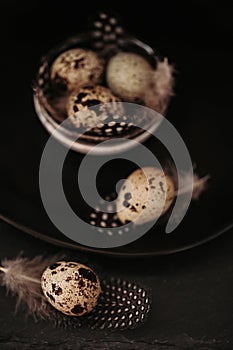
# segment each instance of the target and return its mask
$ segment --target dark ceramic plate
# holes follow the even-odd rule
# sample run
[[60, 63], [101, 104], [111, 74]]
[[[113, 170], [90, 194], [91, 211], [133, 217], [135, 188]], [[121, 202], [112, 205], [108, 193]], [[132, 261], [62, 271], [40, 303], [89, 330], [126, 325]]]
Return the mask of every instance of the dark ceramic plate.
[[[38, 184], [38, 170], [41, 153], [48, 136], [35, 115], [32, 105], [28, 106], [30, 111], [25, 118], [19, 119], [17, 115], [12, 115], [15, 129], [6, 119], [0, 141], [1, 149], [5, 151], [0, 160], [1, 164], [1, 211], [3, 219], [10, 218], [16, 226], [29, 233], [39, 238], [60, 246], [110, 255], [123, 256], [163, 255], [185, 250], [203, 243], [225, 232], [232, 224], [232, 198], [233, 194], [232, 177], [232, 166], [229, 160], [231, 156], [230, 131], [225, 123], [222, 127], [222, 133], [219, 132], [218, 124], [210, 110], [209, 117], [203, 117], [201, 130], [199, 124], [203, 115], [199, 113], [198, 117], [194, 110], [185, 121], [177, 123], [177, 127], [186, 141], [193, 159], [201, 176], [210, 173], [211, 177], [207, 188], [198, 201], [192, 202], [187, 214], [180, 226], [172, 234], [164, 234], [164, 224], [156, 224], [145, 236], [130, 244], [122, 247], [111, 249], [96, 249], [82, 246], [68, 239], [55, 228], [48, 218], [41, 202]], [[64, 170], [64, 183], [67, 196], [70, 200], [72, 207], [82, 211], [87, 211], [83, 216], [88, 215], [88, 211], [82, 203], [79, 191], [74, 191], [75, 185], [75, 171], [77, 164], [82, 160], [83, 155], [72, 152], [68, 156]], [[129, 171], [132, 164], [126, 165], [123, 160], [117, 160], [104, 168], [97, 182], [100, 192], [104, 194], [110, 192], [116, 180], [124, 176]], [[146, 144], [151, 149], [163, 155], [163, 151], [159, 147], [154, 139], [149, 139]], [[14, 222], [25, 225], [21, 227]]]

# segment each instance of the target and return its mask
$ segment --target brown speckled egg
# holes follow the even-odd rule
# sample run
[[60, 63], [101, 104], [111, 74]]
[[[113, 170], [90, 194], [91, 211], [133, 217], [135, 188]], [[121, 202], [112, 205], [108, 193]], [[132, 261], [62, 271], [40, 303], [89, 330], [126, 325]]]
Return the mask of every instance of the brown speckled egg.
[[99, 279], [95, 272], [93, 270], [86, 266], [76, 262], [71, 262], [59, 261], [48, 267], [44, 272], [41, 278], [41, 284], [44, 295], [52, 305], [55, 308], [65, 314], [72, 316], [80, 316], [89, 313], [96, 305], [101, 291], [101, 287]]
[[150, 81], [150, 76], [152, 72], [152, 68], [150, 64], [141, 56], [137, 54], [133, 53], [125, 52], [120, 52], [111, 58], [108, 64], [107, 68], [106, 77], [107, 83], [112, 92], [124, 100], [130, 102], [141, 102], [143, 99], [144, 93], [148, 88]]
[[85, 85], [90, 84], [96, 84], [100, 82], [101, 78], [104, 68], [104, 62], [96, 53], [92, 51], [79, 48], [75, 48], [64, 52], [57, 57], [53, 63], [51, 69], [51, 74], [50, 72], [51, 79], [60, 84], [66, 86], [67, 90], [71, 91]]
[[[109, 89], [100, 85], [90, 86], [79, 89], [72, 93], [69, 98], [67, 106], [67, 114], [73, 124], [77, 127], [91, 128], [102, 122], [108, 118], [110, 114], [112, 115], [117, 112], [120, 107], [119, 104], [115, 104], [114, 102], [119, 102], [119, 99], [113, 95]], [[111, 103], [111, 112], [104, 104], [106, 103]], [[96, 105], [101, 105], [94, 110], [88, 108]]]
[[164, 174], [162, 170], [154, 167], [147, 167], [140, 169], [138, 169], [131, 174], [123, 184], [119, 192], [117, 200], [117, 216], [122, 223], [133, 222], [139, 225], [156, 219], [167, 211], [174, 199], [175, 195], [175, 190], [173, 182], [169, 176]]

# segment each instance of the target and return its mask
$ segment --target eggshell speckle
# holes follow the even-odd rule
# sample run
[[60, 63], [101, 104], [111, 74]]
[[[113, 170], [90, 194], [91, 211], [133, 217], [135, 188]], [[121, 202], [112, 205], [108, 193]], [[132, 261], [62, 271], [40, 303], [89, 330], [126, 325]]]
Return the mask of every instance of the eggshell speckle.
[[174, 199], [175, 195], [175, 188], [172, 179], [161, 170], [154, 167], [144, 167], [146, 168], [138, 169], [131, 174], [123, 184], [120, 190], [117, 200], [117, 216], [122, 223], [133, 222], [139, 225], [156, 219], [162, 215], [168, 210]]
[[86, 50], [81, 48], [76, 48], [64, 52], [57, 57], [53, 63], [51, 69], [51, 79], [60, 84], [66, 85], [67, 90], [71, 91], [85, 85], [90, 84], [95, 84], [100, 82], [101, 78], [104, 68], [104, 63], [102, 59], [98, 57], [96, 53], [90, 50]]
[[107, 83], [112, 92], [121, 98], [129, 102], [141, 102], [143, 98], [145, 90], [147, 89], [150, 82], [150, 77], [152, 70], [151, 66], [143, 57], [139, 55], [134, 53], [124, 52], [120, 52], [111, 58], [108, 64], [107, 68], [106, 77]]
[[101, 288], [100, 282], [98, 277], [94, 271], [85, 265], [75, 262], [71, 262], [59, 261], [47, 268], [44, 272], [41, 278], [41, 284], [42, 290], [45, 296], [52, 305], [55, 308], [65, 314], [72, 316], [80, 316], [90, 312], [94, 308], [97, 303]]

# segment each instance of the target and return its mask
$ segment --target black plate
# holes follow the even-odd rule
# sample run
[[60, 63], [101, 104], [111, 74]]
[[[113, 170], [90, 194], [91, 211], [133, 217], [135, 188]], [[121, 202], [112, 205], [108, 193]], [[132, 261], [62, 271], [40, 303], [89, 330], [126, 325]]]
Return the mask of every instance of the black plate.
[[[219, 235], [232, 225], [232, 211], [231, 200], [233, 194], [231, 156], [231, 147], [227, 143], [230, 139], [229, 130], [225, 124], [221, 125], [222, 129], [221, 134], [218, 125], [218, 121], [213, 118], [213, 113], [209, 112], [209, 118], [201, 113], [195, 113], [194, 107], [186, 120], [181, 123], [179, 128], [189, 147], [193, 159], [198, 165], [200, 175], [210, 174], [211, 178], [207, 190], [203, 193], [198, 201], [192, 203], [185, 218], [178, 228], [173, 233], [166, 235], [164, 231], [164, 225], [157, 225], [144, 236], [133, 243], [122, 247], [111, 249], [96, 249], [83, 246], [69, 240], [54, 227], [48, 218], [43, 207], [40, 197], [38, 185], [38, 169], [41, 153], [48, 137], [33, 111], [33, 107], [30, 103], [30, 113], [24, 118], [19, 119], [17, 115], [13, 115], [11, 121], [15, 125], [14, 129], [7, 119], [1, 138], [1, 150], [4, 150], [4, 154], [1, 158], [1, 213], [15, 221], [26, 226], [20, 228], [37, 237], [65, 247], [119, 256], [164, 255], [188, 249], [207, 241]], [[73, 208], [80, 202], [79, 193], [73, 192], [76, 165], [82, 160], [83, 156], [72, 152], [67, 159], [64, 174], [64, 183], [68, 193], [74, 193], [71, 199]], [[124, 173], [120, 166], [119, 160], [114, 166], [113, 162], [100, 178], [99, 185], [100, 191], [106, 193], [112, 189], [112, 183], [109, 179], [113, 173], [113, 182], [117, 177], [121, 177]], [[151, 139], [145, 144], [153, 149], [155, 140]], [[27, 100], [30, 101], [30, 95]]]
[[[46, 142], [49, 136], [40, 123], [34, 110], [32, 96], [31, 83], [36, 71], [36, 65], [41, 55], [47, 51], [51, 43], [28, 45], [28, 42], [15, 40], [6, 54], [6, 66], [10, 68], [5, 72], [3, 85], [6, 93], [2, 99], [1, 114], [0, 143], [0, 191], [1, 195], [0, 210], [3, 219], [9, 218], [16, 222], [26, 226], [21, 228], [31, 234], [55, 244], [79, 250], [83, 250], [110, 255], [123, 256], [163, 255], [185, 250], [203, 243], [223, 233], [233, 224], [232, 207], [233, 190], [232, 139], [231, 112], [232, 108], [231, 83], [218, 67], [220, 57], [225, 66], [232, 64], [232, 54], [223, 48], [219, 48], [217, 56], [215, 46], [209, 47], [202, 46], [197, 43], [191, 48], [177, 41], [159, 45], [159, 51], [167, 53], [176, 63], [176, 68], [179, 72], [177, 79], [176, 92], [177, 96], [173, 98], [167, 117], [176, 127], [184, 139], [200, 175], [210, 174], [211, 178], [207, 190], [203, 193], [198, 201], [192, 203], [184, 220], [173, 233], [165, 235], [163, 225], [156, 225], [151, 231], [135, 242], [123, 247], [105, 250], [94, 249], [76, 244], [68, 239], [56, 229], [47, 217], [40, 198], [38, 182], [38, 173], [40, 158]], [[64, 182], [67, 186], [67, 191], [72, 192], [74, 183], [75, 167], [81, 160], [83, 155], [71, 153], [64, 175]], [[117, 177], [124, 175], [120, 167], [113, 164], [114, 170], [109, 168], [101, 178], [99, 184], [100, 190], [106, 193], [111, 190], [111, 182], [107, 181], [112, 173]], [[73, 206], [79, 203], [79, 196], [78, 191], [72, 199]], [[148, 140], [146, 145], [157, 152], [152, 140]], [[14, 52], [22, 52], [16, 62]], [[50, 39], [52, 43], [56, 33]]]

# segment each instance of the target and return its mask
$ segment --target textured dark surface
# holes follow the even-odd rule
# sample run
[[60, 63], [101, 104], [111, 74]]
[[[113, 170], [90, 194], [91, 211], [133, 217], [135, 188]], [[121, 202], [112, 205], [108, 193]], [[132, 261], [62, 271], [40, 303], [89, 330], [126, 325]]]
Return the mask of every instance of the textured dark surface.
[[[99, 271], [135, 281], [152, 288], [153, 305], [147, 321], [141, 328], [133, 330], [109, 332], [105, 331], [92, 331], [86, 328], [57, 328], [50, 322], [35, 322], [32, 317], [25, 318], [25, 311], [21, 308], [18, 313], [14, 315], [15, 299], [5, 295], [5, 289], [0, 287], [0, 348], [4, 350], [13, 349], [43, 349], [52, 348], [61, 350], [78, 349], [160, 349], [164, 350], [179, 349], [196, 349], [200, 350], [233, 349], [233, 320], [232, 311], [233, 303], [232, 299], [233, 289], [233, 256], [232, 252], [233, 240], [233, 230], [228, 233], [209, 243], [186, 253], [162, 258], [131, 260], [98, 258], [94, 255], [84, 256], [76, 253], [76, 259], [82, 262], [88, 263]], [[15, 256], [20, 250], [24, 250], [25, 255], [30, 257], [45, 252], [53, 254], [60, 250], [1, 223], [0, 228], [1, 235], [0, 258]]]
[[[0, 287], [0, 349], [56, 349], [60, 350], [93, 349], [126, 349], [185, 350], [196, 349], [200, 350], [233, 349], [233, 234], [232, 230], [215, 240], [193, 250], [178, 255], [151, 259], [113, 259], [73, 252], [77, 260], [105, 273], [137, 282], [152, 288], [153, 305], [146, 324], [136, 330], [109, 333], [85, 329], [57, 328], [49, 322], [36, 322], [30, 317], [26, 318], [23, 308], [15, 315], [15, 299], [5, 295], [5, 290]], [[144, 3], [132, 7], [132, 2], [107, 5], [120, 14], [129, 31], [144, 40], [170, 58], [177, 71], [176, 97], [171, 104], [169, 115], [173, 121], [178, 119], [181, 130], [188, 125], [189, 133], [184, 136], [194, 160], [198, 160], [198, 166], [207, 174], [210, 164], [224, 180], [214, 184], [221, 187], [222, 194], [216, 202], [214, 195], [208, 200], [213, 208], [219, 208], [219, 215], [209, 216], [210, 224], [213, 228], [220, 217], [224, 222], [232, 206], [231, 200], [227, 201], [232, 180], [230, 176], [230, 161], [227, 157], [232, 140], [232, 128], [229, 121], [232, 116], [232, 35], [233, 31], [230, 5], [225, 2], [207, 1], [190, 1], [185, 4], [165, 1], [159, 3], [156, 12]], [[4, 146], [0, 148], [1, 166], [0, 181], [5, 194], [1, 193], [0, 209], [8, 209], [9, 214], [27, 218], [29, 224], [36, 223], [43, 230], [43, 223], [38, 222], [32, 207], [38, 194], [36, 188], [38, 171], [36, 161], [40, 156], [41, 148], [46, 141], [45, 132], [36, 119], [32, 108], [31, 84], [39, 57], [65, 38], [82, 30], [86, 23], [86, 16], [97, 11], [101, 5], [96, 2], [91, 6], [89, 2], [85, 3], [70, 1], [65, 2], [37, 0], [30, 3], [10, 0], [2, 5], [2, 23], [6, 20], [2, 34], [2, 65], [1, 84], [5, 93], [1, 100], [1, 122], [0, 137]], [[39, 241], [0, 222], [0, 258], [16, 256], [22, 249], [28, 257], [44, 253], [61, 253], [60, 249]], [[21, 167], [32, 144], [35, 151], [35, 158], [30, 157], [31, 167]], [[203, 141], [206, 134], [212, 141], [206, 143], [206, 149], [199, 149], [198, 142], [191, 142], [197, 136]], [[20, 122], [28, 127], [28, 139], [20, 140]], [[218, 138], [218, 129], [225, 124], [223, 137]], [[38, 132], [32, 135], [30, 125], [37, 125]], [[217, 154], [211, 147], [214, 142], [217, 146]], [[26, 171], [31, 168], [30, 177]], [[20, 206], [18, 199], [20, 193], [21, 197]]]

